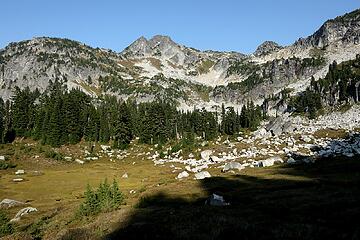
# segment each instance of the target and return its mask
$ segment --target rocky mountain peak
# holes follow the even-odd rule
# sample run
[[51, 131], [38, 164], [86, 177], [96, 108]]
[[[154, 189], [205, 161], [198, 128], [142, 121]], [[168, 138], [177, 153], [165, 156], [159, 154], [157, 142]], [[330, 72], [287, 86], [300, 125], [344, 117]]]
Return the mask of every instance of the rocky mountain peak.
[[126, 57], [146, 57], [163, 56], [172, 57], [175, 52], [179, 52], [181, 48], [178, 44], [173, 41], [169, 36], [157, 35], [148, 40], [145, 37], [141, 37], [134, 42], [121, 53]]
[[283, 48], [275, 42], [273, 41], [266, 41], [260, 45], [256, 50], [254, 53], [255, 56], [259, 56], [266, 55], [268, 54], [279, 50]]
[[146, 53], [150, 51], [148, 44], [148, 40], [143, 36], [142, 36], [139, 38], [126, 48], [121, 54], [128, 57], [141, 57], [145, 56]]
[[176, 44], [169, 36], [161, 35], [156, 35], [152, 37], [149, 41], [150, 43], [154, 43], [169, 44]]
[[296, 47], [300, 47], [304, 48], [311, 47], [325, 48], [331, 44], [335, 43], [348, 44], [360, 44], [360, 8], [350, 13], [335, 18], [327, 21], [312, 35], [306, 38], [302, 38], [297, 41], [294, 45]]

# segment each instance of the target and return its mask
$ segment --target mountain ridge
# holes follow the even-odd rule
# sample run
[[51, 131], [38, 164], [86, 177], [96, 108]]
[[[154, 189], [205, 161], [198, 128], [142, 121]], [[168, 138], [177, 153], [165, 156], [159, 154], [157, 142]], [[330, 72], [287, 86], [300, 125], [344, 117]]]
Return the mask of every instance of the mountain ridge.
[[[74, 40], [57, 38], [39, 37], [11, 44], [0, 50], [0, 93], [4, 99], [9, 99], [15, 86], [22, 88], [28, 86], [33, 89], [38, 87], [40, 91], [45, 89], [50, 80], [60, 79], [71, 88], [78, 87], [95, 98], [105, 94], [111, 94], [125, 99], [132, 98], [150, 101], [159, 96], [175, 100], [181, 105], [190, 108], [194, 105], [209, 107], [223, 103], [237, 105], [241, 105], [249, 99], [260, 102], [272, 94], [276, 94], [285, 88], [295, 88], [293, 95], [303, 90], [309, 85], [311, 77], [319, 78], [324, 77], [327, 72], [327, 66], [335, 60], [340, 62], [353, 59], [360, 51], [359, 41], [360, 37], [360, 9], [327, 21], [313, 34], [307, 37], [301, 38], [291, 45], [284, 47], [270, 41], [266, 41], [253, 53], [248, 55], [236, 52], [225, 52], [209, 50], [202, 51], [176, 43], [168, 36], [156, 35], [148, 39], [141, 36], [121, 52], [115, 52], [109, 49], [95, 48]], [[207, 87], [206, 93], [195, 91], [197, 85]]]

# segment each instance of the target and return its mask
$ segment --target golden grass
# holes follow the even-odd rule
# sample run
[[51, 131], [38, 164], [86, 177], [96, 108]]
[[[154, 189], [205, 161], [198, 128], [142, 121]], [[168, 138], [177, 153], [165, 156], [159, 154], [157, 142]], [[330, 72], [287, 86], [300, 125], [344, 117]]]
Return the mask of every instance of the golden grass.
[[333, 139], [341, 138], [345, 138], [347, 134], [345, 130], [341, 129], [320, 129], [314, 133], [314, 136], [317, 138], [325, 138], [327, 137]]
[[[194, 175], [190, 174], [189, 178], [180, 181], [175, 178], [181, 170], [174, 172], [170, 165], [154, 166], [152, 161], [143, 156], [137, 158], [137, 153], [150, 151], [149, 146], [133, 146], [130, 157], [110, 163], [108, 156], [99, 160], [81, 165], [74, 163], [58, 162], [44, 157], [43, 149], [39, 151], [40, 147], [35, 141], [25, 140], [6, 145], [0, 149], [0, 155], [10, 156], [12, 162], [17, 163], [17, 168], [8, 170], [1, 170], [0, 185], [0, 199], [8, 198], [26, 202], [40, 211], [29, 215], [20, 221], [20, 227], [35, 222], [44, 216], [48, 216], [56, 212], [56, 216], [52, 218], [44, 233], [49, 239], [63, 229], [81, 226], [85, 224], [90, 228], [94, 228], [101, 233], [111, 231], [113, 225], [118, 226], [119, 222], [126, 221], [127, 217], [134, 211], [134, 207], [141, 197], [153, 195], [163, 192], [169, 197], [185, 199], [190, 202], [202, 198], [207, 198], [207, 193], [199, 181], [193, 179]], [[121, 190], [126, 195], [126, 206], [122, 206], [120, 210], [101, 214], [90, 221], [72, 221], [79, 206], [83, 199], [83, 193], [88, 183], [94, 188], [106, 178], [110, 182], [115, 178], [118, 182]], [[306, 177], [287, 175], [279, 170], [278, 166], [267, 168], [246, 169], [240, 172], [241, 176], [255, 177], [259, 179], [309, 181]], [[79, 156], [86, 147], [86, 143], [81, 143], [77, 145], [65, 146], [55, 150], [74, 156]], [[211, 166], [208, 170], [213, 177], [220, 176], [226, 179], [231, 179], [235, 176], [230, 173], [221, 173], [220, 169], [215, 166]], [[12, 179], [16, 177], [14, 173], [16, 169], [23, 169], [27, 172], [23, 177], [26, 181], [13, 184]], [[217, 152], [225, 151], [226, 147], [210, 143], [208, 147]], [[9, 216], [14, 216], [21, 207], [7, 210]], [[31, 172], [37, 170], [44, 174], [37, 176], [31, 176]], [[236, 147], [240, 150], [249, 146], [239, 143]], [[121, 176], [126, 172], [129, 177], [125, 179]], [[184, 169], [184, 165], [174, 164], [175, 166]], [[130, 190], [135, 190], [136, 194], [129, 194]], [[31, 144], [31, 149], [24, 147]], [[46, 150], [50, 147], [42, 146]], [[33, 158], [36, 154], [39, 158]], [[99, 150], [99, 145], [95, 149]]]

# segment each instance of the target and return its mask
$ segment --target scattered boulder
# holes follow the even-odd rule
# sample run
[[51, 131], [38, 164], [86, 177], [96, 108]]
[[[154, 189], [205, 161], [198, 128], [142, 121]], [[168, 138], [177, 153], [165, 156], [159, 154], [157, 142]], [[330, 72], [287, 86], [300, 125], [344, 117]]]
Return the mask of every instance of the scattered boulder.
[[215, 156], [211, 155], [213, 156], [210, 156], [210, 159], [211, 161], [216, 163], [221, 162], [221, 159], [219, 157]]
[[14, 181], [12, 182], [21, 182], [25, 180], [22, 178], [16, 178], [12, 180]]
[[0, 208], [10, 208], [12, 207], [24, 205], [25, 203], [18, 201], [10, 199], [3, 199], [0, 203]]
[[210, 157], [213, 152], [212, 150], [204, 150], [206, 151], [202, 151], [201, 154], [201, 158], [206, 161], [207, 161], [211, 158]]
[[296, 162], [291, 156], [287, 161], [288, 164], [295, 164]]
[[187, 170], [195, 173], [200, 172], [204, 169], [207, 169], [208, 168], [208, 164], [207, 166], [206, 164], [201, 166], [197, 166], [193, 168], [192, 168], [189, 170], [185, 168]]
[[111, 150], [111, 147], [106, 145], [102, 145], [100, 146], [103, 151], [107, 151]]
[[39, 211], [35, 208], [31, 207], [27, 207], [22, 209], [15, 215], [15, 217], [9, 221], [12, 222], [16, 222], [20, 220], [22, 216], [26, 215], [32, 212], [36, 212]]
[[182, 171], [184, 172], [179, 173], [177, 177], [177, 179], [180, 179], [189, 177], [189, 173], [186, 171]]
[[211, 177], [210, 173], [206, 171], [203, 171], [195, 174], [195, 179], [199, 180], [207, 178], [210, 178]]
[[126, 173], [125, 172], [122, 176], [122, 178], [128, 178], [128, 174]]
[[5, 161], [5, 156], [0, 156], [0, 161]]
[[312, 140], [309, 136], [303, 135], [300, 137], [300, 141], [301, 140], [307, 143], [311, 142]]
[[20, 169], [16, 171], [15, 174], [16, 175], [21, 175], [25, 174], [25, 171], [24, 170], [20, 170]]
[[245, 167], [240, 164], [241, 163], [235, 162], [229, 162], [231, 163], [226, 163], [223, 169], [223, 172], [226, 172], [230, 170], [235, 169], [239, 170], [239, 171], [245, 168]]
[[265, 160], [262, 160], [258, 161], [258, 166], [261, 167], [268, 167], [273, 166], [275, 162], [278, 162], [283, 163], [283, 161], [280, 157], [276, 156], [274, 157], [272, 157]]
[[84, 164], [85, 162], [79, 159], [76, 159], [75, 162], [80, 164]]
[[227, 139], [222, 143], [225, 145], [229, 145], [231, 143], [229, 139]]
[[265, 128], [261, 128], [257, 130], [258, 131], [253, 132], [253, 137], [254, 135], [255, 139], [264, 138], [270, 137], [271, 135], [270, 131], [269, 133]]
[[216, 206], [227, 206], [231, 204], [226, 202], [225, 202], [224, 198], [222, 198], [224, 197], [216, 194], [212, 194], [205, 202], [205, 205]]

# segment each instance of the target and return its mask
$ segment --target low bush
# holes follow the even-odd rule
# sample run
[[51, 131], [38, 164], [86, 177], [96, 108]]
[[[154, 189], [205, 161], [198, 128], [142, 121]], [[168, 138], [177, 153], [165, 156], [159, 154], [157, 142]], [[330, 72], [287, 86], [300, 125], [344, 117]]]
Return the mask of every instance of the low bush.
[[16, 166], [16, 165], [11, 163], [11, 162], [4, 161], [0, 161], [0, 170], [5, 170], [9, 168], [15, 168]]
[[64, 160], [64, 156], [60, 153], [57, 152], [53, 150], [49, 150], [45, 152], [45, 157], [47, 158], [51, 158], [57, 160]]
[[99, 187], [95, 191], [91, 189], [90, 185], [88, 185], [86, 190], [84, 194], [85, 196], [85, 200], [80, 206], [77, 214], [79, 217], [95, 215], [101, 212], [108, 212], [116, 209], [124, 203], [124, 197], [123, 193], [119, 189], [118, 182], [114, 180], [112, 185], [108, 184], [107, 180], [106, 178], [104, 182], [100, 183]]
[[2, 237], [11, 234], [15, 231], [13, 225], [9, 222], [10, 220], [5, 213], [1, 210], [0, 211], [0, 237]]

